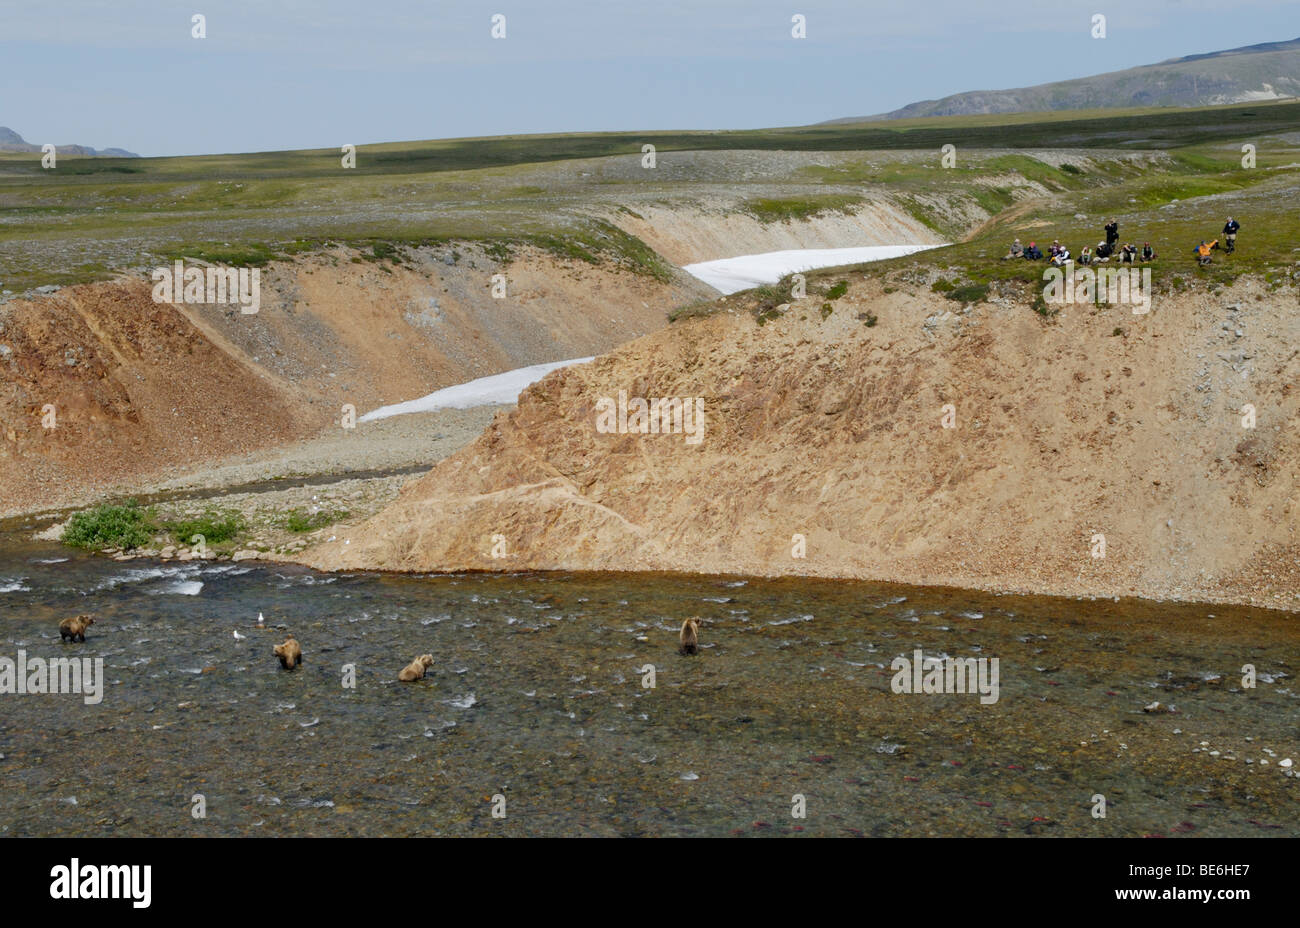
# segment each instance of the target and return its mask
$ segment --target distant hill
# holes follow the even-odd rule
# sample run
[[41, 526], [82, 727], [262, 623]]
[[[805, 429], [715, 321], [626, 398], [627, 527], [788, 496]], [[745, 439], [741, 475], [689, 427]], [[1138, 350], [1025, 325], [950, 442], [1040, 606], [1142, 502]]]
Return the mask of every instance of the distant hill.
[[[110, 148], [99, 150], [89, 146], [74, 144], [56, 145], [57, 154], [70, 154], [105, 157], [125, 157], [136, 158], [140, 155], [118, 148]], [[11, 152], [38, 152], [42, 150], [41, 145], [26, 142], [21, 135], [8, 127], [0, 126], [0, 151]]]
[[913, 103], [881, 116], [837, 119], [829, 123], [851, 123], [865, 120], [1063, 110], [1157, 106], [1191, 107], [1300, 97], [1300, 38], [1180, 58], [1154, 64], [1088, 77], [1007, 90], [974, 91]]

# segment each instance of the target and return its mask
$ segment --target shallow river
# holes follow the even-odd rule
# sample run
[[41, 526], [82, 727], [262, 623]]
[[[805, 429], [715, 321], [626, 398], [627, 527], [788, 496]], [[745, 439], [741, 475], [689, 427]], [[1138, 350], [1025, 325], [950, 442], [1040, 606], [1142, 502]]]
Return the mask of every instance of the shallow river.
[[[112, 561], [0, 534], [0, 655], [102, 657], [107, 684], [97, 706], [76, 695], [0, 694], [0, 835], [729, 835], [823, 834], [834, 835], [1300, 835], [1300, 777], [1286, 776], [1288, 757], [1300, 764], [1300, 698], [1292, 678], [1300, 661], [1295, 615], [1236, 608], [1006, 596], [864, 583], [658, 576], [540, 575], [411, 577], [322, 575], [296, 567]], [[984, 706], [976, 694], [899, 694], [890, 689], [894, 657], [924, 655], [1000, 659], [998, 701]], [[86, 610], [100, 617], [84, 644], [60, 644], [57, 620]], [[700, 656], [676, 653], [677, 627], [691, 613], [704, 616]], [[303, 644], [304, 665], [287, 674], [271, 653], [288, 629]], [[400, 685], [396, 671], [424, 651], [437, 659], [426, 681]], [[1256, 666], [1257, 686], [1243, 689], [1241, 667]], [[355, 665], [355, 687], [344, 686], [345, 664]], [[655, 687], [644, 687], [646, 664], [655, 666]], [[1176, 712], [1143, 712], [1154, 701]], [[807, 815], [792, 817], [799, 794]]]

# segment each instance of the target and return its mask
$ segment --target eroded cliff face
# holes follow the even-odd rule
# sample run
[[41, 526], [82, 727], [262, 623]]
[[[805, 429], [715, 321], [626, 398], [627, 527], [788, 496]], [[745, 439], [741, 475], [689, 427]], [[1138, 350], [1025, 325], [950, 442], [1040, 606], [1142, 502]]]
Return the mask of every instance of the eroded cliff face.
[[[910, 214], [892, 198], [878, 195], [843, 212], [830, 212], [802, 219], [763, 221], [740, 210], [735, 203], [701, 204], [693, 208], [680, 205], [642, 206], [635, 212], [612, 213], [608, 219], [642, 240], [667, 259], [679, 265], [743, 255], [797, 249], [816, 249], [879, 245], [940, 245], [945, 238]], [[973, 228], [989, 216], [970, 198], [955, 198], [947, 204], [948, 219], [956, 226]], [[1018, 178], [1009, 182], [1023, 197], [1046, 192]]]
[[[172, 477], [186, 469], [290, 442], [339, 423], [346, 403], [360, 414], [379, 405], [418, 397], [445, 386], [532, 364], [595, 354], [665, 325], [668, 310], [713, 291], [683, 274], [667, 284], [617, 267], [564, 260], [534, 249], [520, 249], [505, 267], [474, 246], [410, 249], [403, 264], [368, 261], [344, 249], [271, 265], [260, 273], [261, 301], [257, 314], [242, 314], [237, 306], [155, 303], [146, 277], [66, 288], [51, 296], [0, 305], [0, 514], [71, 504], [88, 492]], [[506, 298], [492, 298], [492, 274], [506, 274]]]
[[[481, 437], [409, 486], [388, 510], [304, 558], [322, 569], [451, 570], [644, 570], [847, 577], [1037, 592], [1240, 601], [1296, 609], [1300, 594], [1297, 536], [1297, 415], [1300, 330], [1295, 294], [1242, 281], [1231, 293], [1157, 296], [1150, 315], [1133, 315], [1128, 307], [1068, 307], [1049, 324], [1021, 298], [962, 307], [925, 290], [891, 292], [855, 273], [848, 293], [825, 319], [813, 294], [761, 327], [735, 296], [717, 315], [674, 324], [585, 365], [556, 372], [524, 393], [516, 410], [500, 414]], [[702, 397], [705, 412], [703, 439], [691, 445], [683, 434], [603, 433], [596, 417], [623, 390], [629, 398]], [[1255, 406], [1257, 427], [1244, 429], [1242, 408]]]

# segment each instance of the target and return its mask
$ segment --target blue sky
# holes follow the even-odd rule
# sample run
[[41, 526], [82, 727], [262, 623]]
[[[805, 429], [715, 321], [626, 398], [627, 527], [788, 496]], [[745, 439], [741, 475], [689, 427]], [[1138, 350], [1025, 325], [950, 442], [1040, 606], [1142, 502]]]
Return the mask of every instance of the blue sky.
[[[31, 142], [123, 147], [149, 156], [322, 147], [398, 140], [555, 131], [746, 128], [803, 124], [888, 111], [910, 102], [968, 90], [1021, 86], [1103, 72], [1190, 54], [1300, 37], [1300, 4], [1293, 0], [1095, 0], [1088, 4], [923, 0], [907, 3], [864, 0], [535, 0], [74, 0], [0, 0], [0, 120]], [[1107, 38], [1091, 38], [1092, 14], [1107, 14]], [[191, 38], [191, 15], [206, 15], [207, 39]], [[806, 16], [807, 39], [790, 38], [791, 16]], [[506, 39], [491, 38], [491, 16], [506, 15]]]

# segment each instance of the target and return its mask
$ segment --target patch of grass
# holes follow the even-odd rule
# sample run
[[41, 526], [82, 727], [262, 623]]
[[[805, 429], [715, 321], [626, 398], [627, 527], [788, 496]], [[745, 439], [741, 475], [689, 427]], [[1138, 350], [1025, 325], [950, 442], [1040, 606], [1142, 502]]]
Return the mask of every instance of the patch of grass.
[[1004, 187], [979, 188], [971, 192], [975, 200], [989, 215], [996, 215], [1015, 202], [1015, 198], [1010, 188]]
[[830, 212], [843, 212], [865, 201], [860, 196], [836, 194], [821, 194], [795, 198], [755, 198], [743, 202], [740, 208], [765, 223], [811, 218]]
[[677, 308], [669, 312], [668, 319], [670, 323], [691, 318], [700, 318], [715, 314], [720, 308], [714, 301], [701, 299]]
[[791, 302], [794, 275], [787, 275], [774, 284], [765, 284], [755, 288], [751, 291], [757, 300], [751, 308], [760, 325], [781, 315], [777, 307]]
[[375, 261], [389, 260], [394, 263], [401, 263], [402, 259], [400, 254], [396, 246], [390, 242], [381, 241], [373, 243], [371, 250], [371, 255]]
[[863, 322], [866, 327], [873, 327], [878, 323], [878, 318], [875, 314], [868, 312], [860, 315], [859, 317]]
[[954, 301], [965, 303], [981, 302], [987, 299], [990, 287], [988, 283], [982, 284], [972, 284], [954, 288], [947, 292], [947, 298]]
[[923, 202], [915, 196], [899, 195], [896, 201], [910, 216], [922, 225], [949, 238], [958, 238], [962, 230], [939, 214], [937, 210], [932, 206]]
[[264, 267], [272, 261], [283, 257], [282, 253], [265, 243], [252, 242], [243, 244], [199, 243], [179, 246], [168, 255], [169, 260], [192, 258], [213, 264], [231, 267]]
[[202, 535], [207, 545], [217, 545], [230, 540], [246, 530], [246, 524], [242, 516], [233, 511], [208, 510], [200, 516], [164, 522], [158, 527], [171, 535], [179, 544], [189, 545], [194, 535]]
[[820, 310], [821, 318], [824, 320], [830, 316], [833, 312], [833, 305], [829, 302], [825, 302], [821, 305]]
[[635, 237], [612, 225], [601, 223], [600, 226], [611, 240], [610, 247], [617, 257], [620, 263], [635, 273], [652, 278], [662, 283], [667, 283], [673, 279], [675, 269], [668, 263], [653, 249], [639, 238]]
[[848, 291], [849, 284], [847, 280], [841, 280], [837, 282], [826, 291], [826, 297], [830, 300], [835, 300], [845, 296]]
[[774, 284], [763, 284], [753, 289], [752, 293], [756, 296], [758, 301], [756, 311], [761, 311], [773, 308], [778, 305], [792, 302], [793, 275], [787, 275]]
[[674, 268], [643, 241], [604, 221], [593, 221], [587, 226], [561, 233], [538, 233], [526, 236], [526, 241], [554, 255], [597, 265], [608, 259], [635, 273], [666, 283], [674, 278]]
[[955, 283], [944, 278], [939, 278], [934, 281], [931, 286], [931, 290], [935, 292], [942, 293], [950, 292], [956, 287]]
[[588, 244], [570, 236], [543, 234], [530, 236], [530, 242], [545, 251], [557, 257], [580, 261], [595, 265], [600, 264], [600, 258], [595, 249], [591, 248]]
[[[490, 242], [484, 244], [483, 249], [486, 256], [491, 259], [500, 264], [506, 264], [510, 263], [513, 257], [509, 242], [499, 240]], [[453, 252], [453, 259], [459, 261], [459, 252]]]
[[154, 528], [150, 511], [142, 508], [136, 500], [129, 500], [123, 505], [104, 505], [72, 515], [64, 532], [62, 543], [75, 547], [90, 549], [116, 547], [127, 550], [147, 545], [152, 539]]
[[284, 525], [287, 530], [294, 533], [304, 533], [314, 531], [328, 526], [347, 518], [349, 513], [343, 510], [321, 510], [313, 513], [309, 513], [303, 510], [294, 510], [285, 518]]
[[61, 158], [57, 170], [66, 175], [83, 175], [107, 173], [116, 174], [137, 174], [144, 173], [145, 168], [108, 161], [97, 161], [89, 159], [81, 159], [68, 163]]

